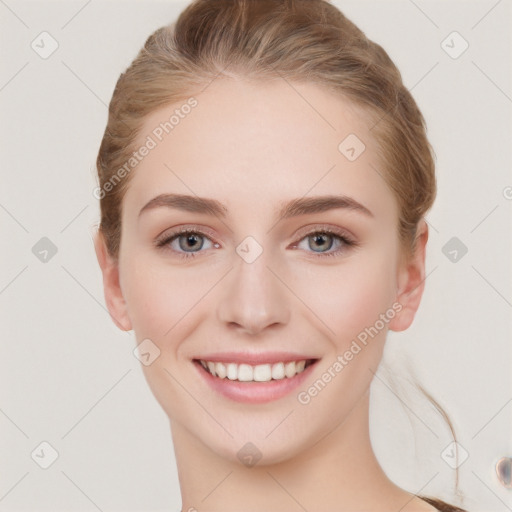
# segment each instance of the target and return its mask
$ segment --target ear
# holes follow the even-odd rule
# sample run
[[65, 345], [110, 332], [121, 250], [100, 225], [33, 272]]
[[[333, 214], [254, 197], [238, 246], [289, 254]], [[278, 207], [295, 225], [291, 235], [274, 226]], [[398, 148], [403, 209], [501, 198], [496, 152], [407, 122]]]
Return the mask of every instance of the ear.
[[398, 272], [397, 303], [401, 304], [401, 309], [395, 317], [389, 322], [389, 329], [395, 331], [402, 331], [407, 329], [412, 323], [420, 303], [424, 288], [426, 245], [428, 238], [428, 226], [423, 218], [418, 225], [415, 250], [413, 255], [407, 260], [402, 261]]
[[120, 285], [118, 262], [108, 253], [103, 235], [99, 229], [94, 237], [94, 243], [97, 259], [102, 272], [103, 278], [104, 296], [107, 307], [113, 321], [122, 331], [128, 331], [132, 329], [132, 325], [127, 312], [127, 308]]

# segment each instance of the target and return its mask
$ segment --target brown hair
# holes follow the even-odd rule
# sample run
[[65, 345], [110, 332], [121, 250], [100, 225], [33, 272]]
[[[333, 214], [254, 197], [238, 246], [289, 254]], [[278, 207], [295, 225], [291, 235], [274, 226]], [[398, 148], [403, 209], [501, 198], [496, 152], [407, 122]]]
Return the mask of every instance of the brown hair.
[[[433, 152], [426, 135], [425, 121], [414, 99], [403, 83], [399, 71], [382, 47], [367, 38], [363, 32], [326, 0], [194, 0], [181, 14], [176, 22], [155, 31], [147, 40], [138, 55], [118, 80], [110, 103], [108, 121], [97, 159], [101, 211], [100, 232], [104, 237], [108, 252], [117, 259], [120, 245], [122, 201], [131, 175], [125, 170], [121, 181], [118, 174], [134, 152], [144, 118], [159, 108], [190, 98], [218, 76], [233, 75], [250, 80], [271, 80], [281, 77], [291, 82], [306, 82], [318, 84], [362, 107], [371, 121], [370, 129], [379, 147], [382, 169], [378, 169], [395, 195], [399, 208], [398, 232], [406, 254], [414, 250], [418, 224], [433, 203], [436, 193], [435, 166]], [[442, 407], [424, 392], [447, 421], [453, 434], [453, 427]]]

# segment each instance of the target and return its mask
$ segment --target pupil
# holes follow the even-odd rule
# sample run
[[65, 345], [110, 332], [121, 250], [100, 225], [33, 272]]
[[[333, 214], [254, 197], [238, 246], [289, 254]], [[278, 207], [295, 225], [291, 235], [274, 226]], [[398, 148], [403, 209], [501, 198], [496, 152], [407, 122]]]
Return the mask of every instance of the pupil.
[[196, 235], [190, 234], [192, 235], [185, 235], [186, 241], [185, 248], [183, 245], [181, 241], [183, 239], [180, 239], [180, 247], [182, 250], [193, 249], [198, 246], [200, 248], [202, 244], [199, 243], [198, 240], [199, 237]]
[[[320, 234], [322, 235], [317, 235], [313, 236], [314, 242], [314, 243], [319, 245], [320, 247], [321, 248], [326, 246], [326, 238], [330, 237], [330, 235], [324, 234]], [[328, 249], [330, 248], [330, 244], [327, 248]]]

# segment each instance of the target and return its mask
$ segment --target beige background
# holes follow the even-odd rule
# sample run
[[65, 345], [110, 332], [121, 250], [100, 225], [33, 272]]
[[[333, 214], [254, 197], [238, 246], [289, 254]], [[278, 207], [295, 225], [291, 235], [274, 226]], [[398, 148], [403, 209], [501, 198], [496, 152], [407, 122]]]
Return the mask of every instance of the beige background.
[[[98, 201], [93, 197], [95, 157], [106, 122], [107, 106], [117, 78], [153, 30], [173, 20], [187, 1], [26, 1], [0, 0], [0, 57], [1, 158], [0, 219], [2, 254], [0, 269], [0, 312], [2, 339], [0, 366], [0, 511], [149, 511], [180, 510], [179, 488], [167, 420], [148, 389], [134, 351], [134, 334], [117, 331], [106, 311], [90, 233], [98, 220]], [[500, 512], [512, 509], [511, 491], [500, 487], [493, 467], [500, 456], [512, 456], [511, 316], [512, 307], [510, 238], [512, 198], [511, 153], [511, 5], [510, 1], [359, 0], [334, 2], [395, 60], [427, 119], [430, 136], [438, 157], [439, 197], [428, 218], [431, 228], [425, 298], [414, 325], [404, 333], [390, 335], [384, 361], [405, 389], [395, 396], [383, 367], [373, 383], [371, 430], [376, 453], [392, 479], [412, 492], [441, 496], [453, 502], [454, 471], [441, 456], [452, 438], [438, 415], [402, 378], [408, 360], [416, 377], [444, 405], [454, 421], [461, 446], [470, 456], [460, 467], [460, 485], [467, 509]], [[454, 236], [469, 250], [458, 262], [449, 261], [442, 248]], [[59, 44], [56, 52], [44, 59], [30, 45], [51, 50], [52, 38]], [[51, 240], [58, 252], [45, 254], [43, 236]], [[53, 448], [59, 456], [46, 470], [39, 466], [50, 462]], [[457, 58], [452, 58], [466, 43], [470, 46]]]

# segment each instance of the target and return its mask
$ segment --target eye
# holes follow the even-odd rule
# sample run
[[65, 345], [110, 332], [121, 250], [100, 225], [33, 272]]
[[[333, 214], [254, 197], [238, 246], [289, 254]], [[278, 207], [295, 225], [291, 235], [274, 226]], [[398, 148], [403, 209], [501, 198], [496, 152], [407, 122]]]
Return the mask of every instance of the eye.
[[186, 258], [194, 257], [203, 249], [208, 249], [214, 247], [220, 247], [220, 245], [214, 242], [204, 233], [195, 229], [185, 228], [170, 233], [166, 233], [156, 241], [156, 247], [164, 249], [169, 249], [178, 254], [179, 257]]
[[[320, 230], [312, 231], [299, 241], [300, 242], [293, 247], [317, 254], [315, 256], [323, 257], [324, 256], [334, 256], [343, 252], [356, 245], [356, 242], [344, 233], [337, 233], [330, 229], [322, 229]], [[334, 246], [335, 250], [330, 251]]]

